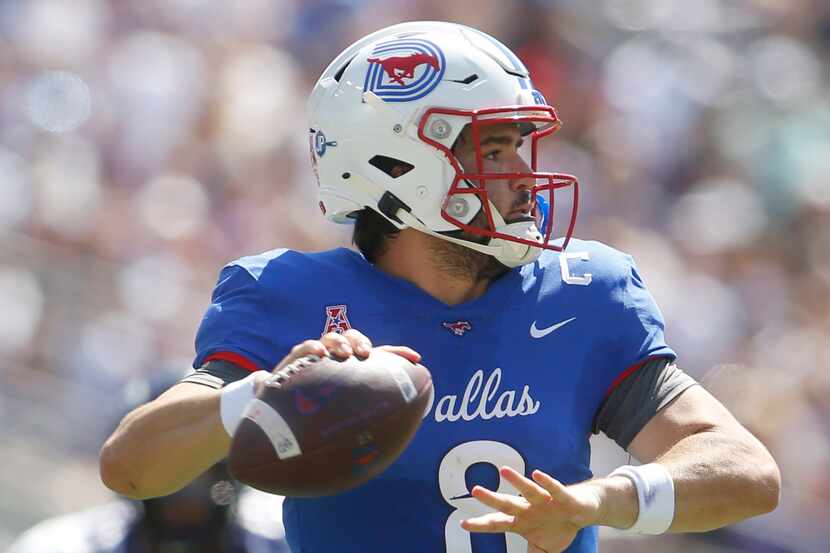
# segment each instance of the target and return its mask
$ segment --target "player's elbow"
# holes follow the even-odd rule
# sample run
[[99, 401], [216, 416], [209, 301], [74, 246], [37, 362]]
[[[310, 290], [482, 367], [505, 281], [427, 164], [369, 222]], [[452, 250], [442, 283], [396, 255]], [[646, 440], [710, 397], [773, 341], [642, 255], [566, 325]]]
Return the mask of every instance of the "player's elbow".
[[119, 438], [117, 434], [109, 438], [102, 448], [99, 457], [99, 472], [102, 482], [110, 489], [120, 495], [133, 499], [144, 499], [164, 495], [142, 483], [150, 481], [140, 468], [147, 466], [146, 462], [142, 462], [142, 458], [139, 452], [131, 451], [128, 446], [123, 443], [123, 438]]
[[769, 513], [776, 509], [779, 503], [781, 491], [781, 475], [779, 467], [772, 457], [767, 453], [768, 459], [758, 467], [757, 486], [759, 490], [759, 497], [758, 506], [762, 514]]
[[781, 490], [781, 474], [778, 466], [771, 454], [760, 442], [753, 440], [746, 444], [746, 453], [740, 471], [743, 476], [746, 485], [744, 498], [747, 506], [751, 511], [751, 516], [766, 514], [776, 509], [779, 502]]
[[135, 498], [139, 491], [124, 454], [119, 449], [113, 438], [110, 438], [103, 446], [100, 452], [99, 459], [99, 471], [102, 482], [111, 490], [121, 495], [128, 497]]

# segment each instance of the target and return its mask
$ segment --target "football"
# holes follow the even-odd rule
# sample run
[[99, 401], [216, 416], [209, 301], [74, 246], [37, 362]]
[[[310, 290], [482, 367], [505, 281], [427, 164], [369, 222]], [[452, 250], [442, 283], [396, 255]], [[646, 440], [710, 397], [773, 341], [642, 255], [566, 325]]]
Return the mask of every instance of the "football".
[[431, 376], [425, 367], [383, 350], [373, 349], [369, 357], [363, 361], [353, 356], [342, 361], [331, 358], [303, 357], [268, 377], [254, 399], [249, 403], [232, 440], [228, 460], [231, 473], [241, 482], [266, 492], [292, 497], [314, 497], [336, 494], [360, 485], [382, 472], [401, 454], [418, 429], [433, 392]]

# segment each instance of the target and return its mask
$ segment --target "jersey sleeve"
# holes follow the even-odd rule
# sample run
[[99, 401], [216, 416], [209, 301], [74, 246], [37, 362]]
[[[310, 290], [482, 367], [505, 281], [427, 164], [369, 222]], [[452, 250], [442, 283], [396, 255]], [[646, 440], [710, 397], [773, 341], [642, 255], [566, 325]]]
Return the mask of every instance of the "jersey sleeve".
[[656, 358], [648, 361], [640, 368], [626, 378], [609, 394], [595, 417], [591, 432], [596, 433], [601, 431], [623, 448], [627, 450], [632, 440], [653, 417], [687, 389], [697, 384], [695, 380], [681, 370], [666, 358]]
[[640, 276], [633, 258], [627, 254], [622, 268], [623, 272], [614, 293], [617, 306], [616, 312], [615, 337], [613, 346], [616, 377], [612, 384], [611, 389], [627, 376], [627, 371], [633, 372], [639, 364], [650, 358], [665, 357], [673, 361], [677, 355], [666, 343], [664, 333], [665, 324], [663, 316], [654, 299]]
[[274, 353], [277, 349], [268, 314], [274, 310], [269, 309], [267, 297], [263, 293], [259, 280], [241, 265], [229, 265], [222, 270], [212, 296], [212, 301], [201, 322], [195, 339], [196, 355], [193, 364], [194, 368], [200, 368], [206, 361], [217, 359], [233, 362], [249, 370], [270, 370], [275, 363]]

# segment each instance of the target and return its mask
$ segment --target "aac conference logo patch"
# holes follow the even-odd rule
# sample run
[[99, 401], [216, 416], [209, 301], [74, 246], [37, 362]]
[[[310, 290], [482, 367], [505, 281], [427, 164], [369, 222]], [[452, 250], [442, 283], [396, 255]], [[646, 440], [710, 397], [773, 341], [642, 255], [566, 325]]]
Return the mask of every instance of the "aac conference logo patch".
[[364, 82], [364, 92], [371, 91], [386, 102], [406, 102], [419, 99], [430, 93], [442, 80], [445, 69], [445, 56], [439, 47], [430, 41], [422, 39], [407, 38], [393, 40], [380, 43], [372, 50], [371, 56], [367, 59], [369, 66]]
[[347, 316], [347, 305], [342, 305], [326, 306], [326, 319], [322, 335], [332, 332], [340, 334], [352, 328]]

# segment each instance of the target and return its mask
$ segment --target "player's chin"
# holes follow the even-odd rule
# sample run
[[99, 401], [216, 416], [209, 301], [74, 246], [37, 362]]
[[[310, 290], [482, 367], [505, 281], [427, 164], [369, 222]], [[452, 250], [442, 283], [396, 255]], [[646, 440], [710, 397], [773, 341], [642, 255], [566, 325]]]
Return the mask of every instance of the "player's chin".
[[508, 224], [517, 223], [532, 222], [536, 222], [535, 218], [531, 216], [522, 214], [524, 215], [520, 215], [510, 216], [504, 220]]
[[447, 236], [453, 238], [465, 240], [470, 242], [482, 245], [487, 245], [491, 237], [480, 234], [476, 234], [462, 230], [458, 230], [456, 231], [449, 231], [441, 233]]

